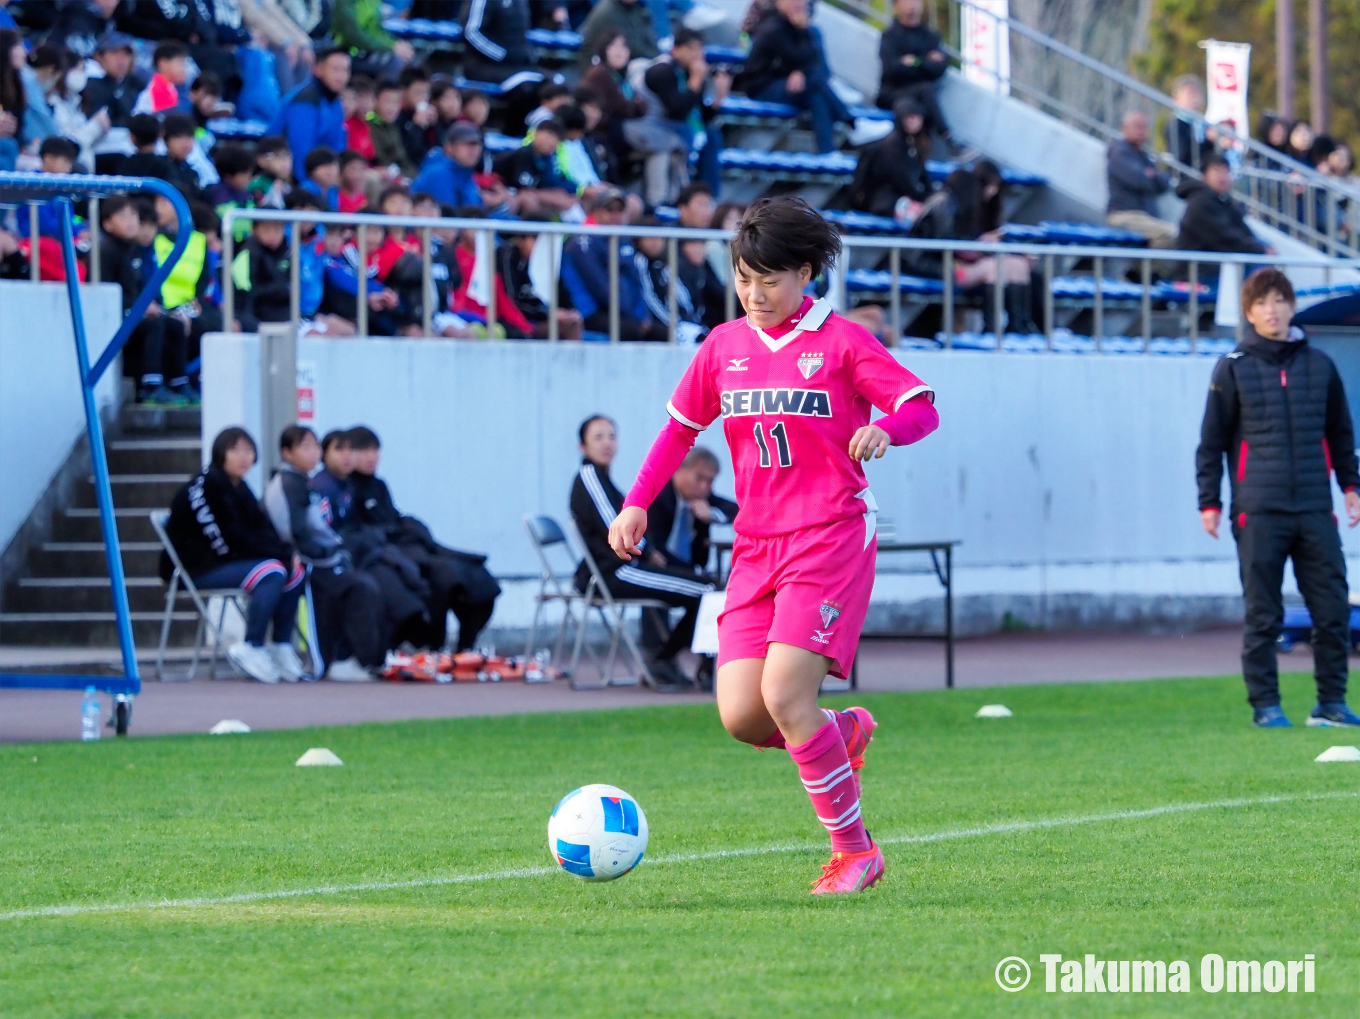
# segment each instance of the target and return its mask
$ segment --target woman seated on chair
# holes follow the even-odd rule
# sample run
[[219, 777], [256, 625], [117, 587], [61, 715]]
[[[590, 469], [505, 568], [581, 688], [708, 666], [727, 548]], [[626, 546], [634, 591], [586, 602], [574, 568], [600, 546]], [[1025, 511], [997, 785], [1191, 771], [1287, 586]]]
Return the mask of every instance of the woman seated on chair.
[[[594, 561], [611, 596], [623, 599], [651, 599], [686, 610], [680, 624], [670, 631], [654, 609], [643, 612], [640, 641], [648, 668], [659, 683], [673, 688], [692, 684], [675, 662], [675, 656], [691, 642], [701, 596], [712, 586], [696, 579], [692, 567], [668, 566], [661, 554], [642, 543], [643, 557], [637, 562], [622, 562], [609, 546], [608, 529], [623, 505], [624, 495], [611, 480], [608, 470], [617, 450], [615, 421], [604, 415], [594, 415], [581, 424], [578, 444], [584, 458], [571, 490], [570, 511], [588, 555]], [[577, 587], [584, 593], [591, 581], [590, 565], [583, 560], [576, 572]]]
[[[281, 540], [244, 479], [257, 459], [257, 446], [245, 429], [233, 427], [223, 430], [213, 442], [210, 465], [192, 478], [173, 498], [165, 531], [193, 585], [201, 589], [239, 588], [248, 593], [245, 639], [226, 648], [230, 661], [248, 675], [264, 683], [297, 682], [305, 670], [291, 643], [298, 607], [303, 591], [304, 568], [290, 546]], [[169, 582], [174, 567], [164, 552], [160, 564], [161, 577]], [[272, 624], [272, 643], [265, 644]]]

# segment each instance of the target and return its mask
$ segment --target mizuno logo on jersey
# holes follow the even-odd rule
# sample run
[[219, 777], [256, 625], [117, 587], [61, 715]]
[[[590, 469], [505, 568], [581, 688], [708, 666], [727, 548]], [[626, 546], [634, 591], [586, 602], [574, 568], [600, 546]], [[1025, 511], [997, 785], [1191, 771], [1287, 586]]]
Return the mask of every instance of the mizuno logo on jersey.
[[748, 367], [744, 364], [750, 357], [743, 357], [741, 358], [734, 358], [730, 359], [730, 363], [726, 370], [731, 372], [734, 371], [747, 371]]
[[829, 418], [833, 416], [828, 391], [786, 388], [778, 389], [729, 390], [721, 393], [721, 417], [755, 415], [787, 415], [821, 417]]

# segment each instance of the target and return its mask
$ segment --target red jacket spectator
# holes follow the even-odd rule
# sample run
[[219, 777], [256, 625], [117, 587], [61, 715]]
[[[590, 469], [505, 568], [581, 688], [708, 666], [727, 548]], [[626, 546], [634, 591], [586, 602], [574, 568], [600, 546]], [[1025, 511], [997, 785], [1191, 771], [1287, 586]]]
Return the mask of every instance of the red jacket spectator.
[[[468, 292], [471, 283], [476, 252], [460, 243], [456, 248], [456, 258], [462, 278], [461, 284], [455, 289], [450, 298], [451, 310], [456, 314], [467, 314], [485, 321], [487, 316], [486, 307], [469, 297]], [[521, 337], [533, 337], [534, 329], [507, 292], [500, 274], [495, 272], [494, 281], [496, 296], [496, 318], [510, 330], [518, 330]]]
[[348, 148], [359, 152], [371, 165], [375, 158], [374, 147], [369, 125], [364, 117], [357, 114], [345, 120], [344, 125]]

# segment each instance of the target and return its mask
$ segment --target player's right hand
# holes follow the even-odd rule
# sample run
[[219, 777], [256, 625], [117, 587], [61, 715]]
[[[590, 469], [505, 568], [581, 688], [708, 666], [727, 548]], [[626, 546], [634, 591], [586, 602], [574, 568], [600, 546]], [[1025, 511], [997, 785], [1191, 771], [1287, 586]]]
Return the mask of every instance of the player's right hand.
[[622, 560], [628, 561], [642, 553], [638, 544], [645, 534], [647, 527], [647, 513], [641, 507], [632, 506], [623, 508], [611, 525], [609, 532], [609, 545]]

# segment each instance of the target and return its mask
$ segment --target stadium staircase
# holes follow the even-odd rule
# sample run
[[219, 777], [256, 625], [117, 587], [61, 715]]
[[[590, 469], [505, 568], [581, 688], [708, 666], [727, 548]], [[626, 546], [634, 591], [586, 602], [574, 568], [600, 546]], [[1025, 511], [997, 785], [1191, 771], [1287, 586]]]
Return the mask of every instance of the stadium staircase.
[[[87, 451], [81, 448], [72, 454], [65, 495], [44, 519], [31, 519], [23, 531], [32, 538], [20, 569], [6, 578], [0, 615], [0, 646], [116, 647], [118, 641], [104, 547]], [[166, 589], [158, 574], [160, 548], [148, 520], [151, 511], [168, 507], [175, 492], [201, 467], [200, 413], [198, 409], [147, 409], [131, 403], [124, 404], [106, 445], [136, 643], [143, 653], [158, 646]], [[169, 640], [172, 646], [191, 646], [197, 618], [186, 598], [183, 611], [176, 611]]]

